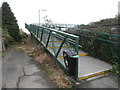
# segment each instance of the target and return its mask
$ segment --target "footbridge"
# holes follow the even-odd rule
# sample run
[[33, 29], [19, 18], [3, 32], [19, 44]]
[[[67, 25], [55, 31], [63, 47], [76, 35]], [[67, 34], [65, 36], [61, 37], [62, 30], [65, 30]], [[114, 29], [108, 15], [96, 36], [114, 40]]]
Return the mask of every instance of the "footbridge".
[[[90, 79], [105, 75], [105, 73], [108, 73], [112, 68], [112, 64], [110, 64], [110, 60], [116, 61], [120, 60], [118, 58], [118, 47], [119, 43], [117, 40], [120, 36], [120, 35], [109, 34], [98, 32], [86, 30], [82, 30], [73, 28], [75, 25], [59, 25], [55, 24], [47, 26], [43, 25], [31, 24], [25, 24], [25, 26], [33, 36], [35, 36], [44, 46], [55, 58], [59, 65], [64, 69], [66, 73], [72, 76], [75, 80], [80, 80], [78, 81], [85, 80], [90, 80]], [[81, 48], [85, 47], [80, 44], [82, 43], [81, 41], [83, 37], [86, 38], [86, 43], [85, 45], [91, 42], [87, 41], [90, 38], [94, 38], [92, 39], [98, 40], [99, 43], [94, 42], [95, 45], [99, 45], [101, 41], [107, 44], [103, 44], [107, 47], [109, 48], [104, 50], [108, 50], [109, 54], [116, 58], [111, 59], [107, 58], [108, 60], [106, 61], [99, 59], [98, 59], [94, 57], [88, 52], [83, 51], [83, 49]], [[70, 28], [70, 26], [71, 26], [71, 29], [78, 32], [80, 36], [75, 35], [61, 31], [60, 31], [53, 27], [62, 28]], [[99, 35], [103, 35], [105, 37], [92, 37], [97, 34]], [[95, 34], [93, 36], [89, 35], [91, 34]], [[89, 47], [90, 50], [93, 47]], [[98, 49], [100, 48], [99, 46]], [[82, 32], [84, 33], [81, 33]], [[111, 39], [112, 38], [114, 39]]]

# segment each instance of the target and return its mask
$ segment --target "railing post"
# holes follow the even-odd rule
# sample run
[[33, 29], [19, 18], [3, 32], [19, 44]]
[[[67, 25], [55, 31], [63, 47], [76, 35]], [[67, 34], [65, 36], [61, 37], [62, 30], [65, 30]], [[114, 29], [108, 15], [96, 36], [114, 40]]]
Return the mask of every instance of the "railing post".
[[75, 51], [78, 55], [78, 53], [79, 47], [78, 49], [79, 41], [79, 37], [76, 38], [75, 47]]
[[35, 33], [37, 38], [38, 29], [37, 31], [37, 26], [35, 26], [35, 30], [36, 32]]
[[[75, 51], [78, 55], [79, 46], [78, 48], [79, 42], [79, 38], [80, 37], [76, 38], [75, 49]], [[76, 61], [76, 71], [75, 80], [79, 79], [78, 78], [78, 58]]]
[[42, 41], [43, 31], [44, 33], [44, 28], [42, 28], [42, 33], [41, 34], [40, 41]]
[[58, 50], [57, 54], [54, 56], [57, 57], [64, 43], [66, 39], [66, 36], [61, 44], [59, 49]]
[[37, 26], [37, 38], [39, 34], [39, 26]]
[[47, 48], [49, 41], [52, 31], [50, 31], [49, 34], [46, 45]]

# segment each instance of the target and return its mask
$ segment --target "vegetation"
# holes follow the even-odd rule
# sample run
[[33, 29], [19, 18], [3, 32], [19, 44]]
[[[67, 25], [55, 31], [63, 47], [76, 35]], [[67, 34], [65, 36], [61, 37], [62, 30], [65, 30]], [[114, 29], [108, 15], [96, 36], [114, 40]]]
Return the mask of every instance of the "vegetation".
[[2, 15], [2, 10], [0, 6], [0, 39], [2, 36], [2, 17], [1, 19]]
[[3, 42], [2, 46], [4, 52], [5, 49], [6, 48], [12, 44], [17, 43], [15, 42], [20, 42], [22, 37], [21, 36], [18, 24], [17, 23], [16, 17], [14, 15], [8, 3], [7, 2], [3, 2], [2, 7], [0, 9], [0, 14], [2, 10], [1, 18], [2, 17], [0, 21], [1, 21], [2, 25], [1, 24], [0, 28], [2, 39], [2, 44]]
[[18, 26], [16, 18], [12, 12], [10, 6], [9, 8], [9, 4], [6, 2], [5, 1], [2, 5], [2, 26], [4, 35], [8, 37], [8, 36], [14, 40], [15, 41], [19, 42], [21, 39], [21, 37], [19, 31], [19, 26]]
[[88, 25], [100, 25], [98, 26], [103, 25], [113, 25], [118, 24], [118, 17], [117, 16], [113, 18], [111, 18], [103, 19], [99, 21], [96, 22], [92, 22]]
[[13, 43], [13, 39], [9, 34], [7, 29], [5, 28], [1, 29], [3, 30], [2, 33], [3, 41], [4, 49], [8, 47], [9, 46], [11, 46], [9, 45]]
[[106, 18], [108, 19], [103, 19], [99, 21], [93, 22], [90, 23], [86, 25], [83, 24], [81, 25], [76, 26], [80, 29], [82, 28], [83, 29], [88, 29], [94, 31], [107, 33], [112, 34], [118, 34], [117, 28], [118, 20], [118, 16], [117, 16], [113, 18], [108, 18], [110, 19]]
[[[81, 30], [76, 30], [70, 29], [67, 31], [66, 32], [74, 34], [79, 36], [80, 38], [80, 45], [82, 45], [82, 50], [86, 51], [91, 55], [95, 57], [105, 61], [109, 63], [113, 64], [113, 68], [112, 72], [116, 74], [120, 73], [120, 69], [118, 68], [119, 66], [118, 62], [119, 54], [118, 56], [119, 52], [119, 44], [114, 44], [110, 42], [106, 42], [108, 41], [106, 40], [117, 42], [119, 42], [119, 37], [112, 37], [112, 34], [114, 34], [118, 35], [117, 22], [117, 15], [115, 18], [105, 19], [95, 22], [93, 22], [87, 25], [84, 25], [84, 24], [77, 27], [77, 29], [83, 29]], [[109, 36], [103, 33], [111, 34], [111, 36]], [[105, 39], [106, 41], [104, 41]]]
[[20, 34], [22, 38], [24, 38], [28, 37], [28, 33], [27, 35], [23, 30], [24, 29], [20, 29]]

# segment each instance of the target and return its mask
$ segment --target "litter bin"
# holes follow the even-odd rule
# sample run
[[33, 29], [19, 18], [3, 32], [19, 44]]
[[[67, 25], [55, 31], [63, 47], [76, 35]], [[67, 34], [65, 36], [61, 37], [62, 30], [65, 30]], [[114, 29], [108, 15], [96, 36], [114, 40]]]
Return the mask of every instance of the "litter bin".
[[77, 77], [76, 76], [77, 72], [76, 71], [78, 68], [78, 64], [77, 66], [78, 62], [78, 59], [79, 57], [75, 51], [71, 50], [64, 50], [63, 52], [64, 62], [66, 67], [66, 71], [68, 75], [73, 76]]

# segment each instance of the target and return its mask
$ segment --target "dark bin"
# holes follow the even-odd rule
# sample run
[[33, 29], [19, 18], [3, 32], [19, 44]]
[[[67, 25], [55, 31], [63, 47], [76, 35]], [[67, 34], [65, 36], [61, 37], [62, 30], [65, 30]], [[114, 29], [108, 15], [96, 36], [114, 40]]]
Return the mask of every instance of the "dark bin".
[[68, 75], [72, 76], [76, 76], [77, 72], [76, 71], [78, 67], [77, 63], [78, 65], [78, 59], [79, 57], [75, 51], [71, 50], [64, 50], [63, 52], [64, 62], [66, 66], [66, 71]]

